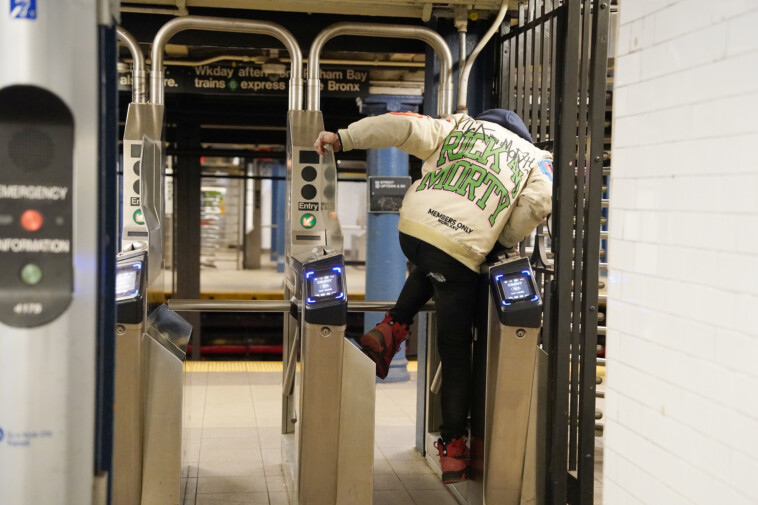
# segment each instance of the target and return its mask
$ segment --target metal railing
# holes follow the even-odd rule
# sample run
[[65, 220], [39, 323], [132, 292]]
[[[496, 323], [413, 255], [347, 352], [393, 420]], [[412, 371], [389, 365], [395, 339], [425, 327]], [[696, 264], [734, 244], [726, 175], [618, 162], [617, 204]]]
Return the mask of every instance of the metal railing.
[[174, 19], [163, 25], [154, 38], [151, 54], [150, 95], [151, 102], [155, 104], [164, 104], [164, 54], [165, 46], [172, 37], [181, 31], [190, 30], [217, 31], [269, 35], [280, 41], [285, 47], [291, 59], [290, 69], [289, 110], [302, 110], [303, 104], [302, 54], [295, 38], [286, 28], [273, 22], [196, 16], [188, 16]]
[[438, 33], [428, 28], [405, 25], [368, 23], [337, 23], [326, 28], [319, 33], [314, 40], [309, 51], [307, 89], [307, 110], [314, 111], [320, 110], [320, 68], [319, 61], [321, 52], [325, 44], [334, 37], [345, 35], [393, 38], [417, 39], [427, 43], [433, 48], [440, 61], [441, 68], [439, 90], [438, 115], [443, 116], [453, 112], [454, 94], [452, 76], [452, 55], [446, 42]]
[[[169, 309], [175, 311], [198, 312], [277, 312], [286, 313], [290, 312], [293, 306], [300, 308], [301, 302], [295, 298], [291, 300], [211, 300], [177, 299], [168, 300]], [[394, 307], [396, 302], [392, 301], [384, 301], [348, 300], [347, 307], [348, 312], [385, 312]], [[421, 308], [421, 312], [430, 312], [436, 310], [434, 302], [428, 302]]]
[[128, 31], [119, 26], [116, 29], [117, 39], [129, 49], [133, 61], [132, 78], [132, 102], [141, 104], [147, 102], [146, 91], [146, 83], [145, 58], [137, 41]]

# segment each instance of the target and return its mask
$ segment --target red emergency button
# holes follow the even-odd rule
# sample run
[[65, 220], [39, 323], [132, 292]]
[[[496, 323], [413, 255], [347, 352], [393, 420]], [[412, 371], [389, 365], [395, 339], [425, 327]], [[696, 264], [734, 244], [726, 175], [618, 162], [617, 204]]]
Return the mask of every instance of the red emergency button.
[[39, 230], [42, 226], [44, 221], [43, 217], [39, 212], [35, 210], [29, 209], [24, 212], [21, 216], [20, 220], [22, 227], [26, 230], [31, 232], [35, 232]]

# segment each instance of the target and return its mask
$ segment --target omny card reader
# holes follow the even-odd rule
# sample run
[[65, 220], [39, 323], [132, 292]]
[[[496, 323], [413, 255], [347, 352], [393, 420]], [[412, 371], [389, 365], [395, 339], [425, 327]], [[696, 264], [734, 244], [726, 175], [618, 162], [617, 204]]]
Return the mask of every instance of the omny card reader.
[[341, 326], [346, 324], [347, 304], [344, 270], [344, 263], [342, 255], [331, 255], [304, 264], [304, 319], [306, 323], [315, 324], [323, 324]]
[[119, 323], [126, 324], [140, 324], [144, 318], [146, 307], [146, 298], [145, 273], [147, 250], [138, 250], [120, 254], [117, 262], [115, 287], [118, 318]]
[[515, 260], [491, 267], [490, 272], [490, 286], [492, 297], [495, 303], [499, 319], [503, 325], [511, 327], [532, 328], [537, 328], [541, 327], [542, 301], [528, 258], [519, 258]]

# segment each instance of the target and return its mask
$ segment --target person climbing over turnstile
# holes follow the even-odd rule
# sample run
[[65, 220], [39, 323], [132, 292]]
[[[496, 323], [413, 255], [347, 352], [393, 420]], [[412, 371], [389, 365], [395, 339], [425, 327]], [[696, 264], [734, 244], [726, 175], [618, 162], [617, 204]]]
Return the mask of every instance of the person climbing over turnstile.
[[386, 378], [392, 358], [406, 339], [414, 316], [431, 297], [435, 298], [438, 326], [438, 348], [442, 365], [441, 403], [443, 424], [437, 445], [444, 484], [458, 482], [467, 479], [469, 455], [466, 440], [471, 384], [471, 345], [480, 265], [495, 247], [510, 248], [524, 240], [550, 212], [552, 195], [552, 157], [549, 152], [536, 148], [524, 123], [515, 112], [491, 108], [475, 118], [459, 113], [439, 120], [413, 113], [391, 113], [362, 119], [337, 132], [321, 132], [313, 146], [323, 156], [328, 145], [336, 152], [343, 150], [396, 147], [423, 160], [422, 178], [414, 182], [403, 199], [399, 221], [400, 245], [405, 255], [416, 267], [409, 275], [395, 305], [375, 328], [361, 338], [362, 349], [376, 364], [377, 377]]

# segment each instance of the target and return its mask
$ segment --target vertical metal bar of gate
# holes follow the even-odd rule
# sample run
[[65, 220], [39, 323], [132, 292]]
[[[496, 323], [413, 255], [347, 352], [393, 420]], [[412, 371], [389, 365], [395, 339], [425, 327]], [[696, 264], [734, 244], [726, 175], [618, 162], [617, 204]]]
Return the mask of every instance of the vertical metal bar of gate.
[[[542, 23], [542, 54], [541, 58], [540, 99], [540, 107], [539, 124], [540, 126], [539, 141], [544, 143], [547, 139], [547, 127], [548, 123], [547, 116], [547, 106], [549, 85], [548, 78], [549, 72], [550, 50], [552, 42], [551, 20]], [[542, 4], [541, 16], [544, 20], [546, 14], [552, 10], [552, 0], [544, 0]]]
[[[525, 44], [525, 57], [522, 69], [524, 76], [523, 101], [523, 108], [521, 112], [521, 116], [528, 129], [531, 131], [532, 118], [530, 116], [531, 107], [530, 100], [532, 96], [531, 90], [532, 82], [532, 73], [530, 69], [533, 62], [533, 40], [535, 36], [533, 29], [528, 29], [524, 31], [523, 39]], [[525, 9], [524, 18], [521, 26], [533, 20], [533, 0], [529, 0], [527, 4], [519, 5]]]
[[[500, 104], [504, 108], [510, 108], [511, 87], [512, 66], [510, 63], [513, 53], [511, 49], [511, 43], [502, 43], [499, 55], [499, 64], [500, 70], [498, 86], [499, 96], [505, 98], [505, 104]], [[510, 17], [506, 17], [505, 21], [501, 24], [500, 31], [500, 37], [501, 41], [505, 39], [510, 32]]]
[[[550, 109], [549, 138], [553, 143], [555, 140], [557, 127], [557, 103], [558, 87], [556, 81], [558, 53], [558, 40], [559, 36], [558, 27], [558, 16], [553, 16], [550, 21], [551, 27], [551, 39], [550, 76]], [[554, 11], [559, 10], [560, 0], [552, 0]]]
[[[575, 201], [574, 258], [583, 258], [583, 252], [585, 224], [584, 212], [586, 184], [587, 112], [589, 68], [589, 44], [590, 0], [583, 0], [582, 10], [581, 41], [579, 56], [579, 86], [578, 105], [579, 109], [576, 158]], [[578, 438], [578, 420], [580, 353], [582, 342], [582, 310], [583, 297], [582, 274], [585, 265], [584, 261], [574, 261], [572, 299], [573, 297], [571, 344], [570, 402], [569, 417], [569, 470], [576, 470], [576, 453]]]
[[[530, 132], [533, 140], [537, 140], [539, 122], [540, 120], [538, 114], [541, 94], [540, 89], [541, 48], [542, 32], [541, 25], [536, 25], [534, 31], [532, 53], [533, 57], [532, 62], [532, 72], [531, 111]], [[539, 12], [542, 0], [532, 0], [530, 7], [530, 20], [534, 21]]]
[[555, 82], [558, 128], [556, 132], [554, 173], [555, 181], [553, 200], [553, 241], [555, 256], [555, 280], [551, 294], [554, 306], [552, 332], [549, 339], [548, 420], [548, 455], [550, 480], [547, 491], [547, 503], [553, 505], [565, 505], [568, 492], [568, 475], [566, 471], [567, 441], [568, 387], [570, 330], [572, 319], [572, 308], [571, 295], [573, 252], [572, 248], [573, 218], [575, 214], [574, 190], [576, 149], [577, 90], [580, 14], [580, 4], [578, 0], [566, 0], [557, 19], [558, 31], [563, 51], [555, 54], [556, 66]]
[[[517, 68], [516, 91], [517, 100], [516, 111], [523, 120], [524, 118], [524, 103], [525, 87], [524, 83], [525, 51], [525, 38], [523, 30], [519, 29], [517, 39], [518, 48], [517, 51]], [[525, 23], [525, 7], [523, 3], [520, 3], [518, 9], [518, 25], [520, 29]]]
[[[586, 229], [585, 238], [585, 266], [583, 274], [584, 300], [582, 317], [584, 324], [584, 339], [582, 353], [580, 418], [585, 420], [594, 419], [595, 409], [595, 382], [597, 351], [598, 290], [600, 229], [603, 176], [603, 165], [605, 102], [610, 4], [607, 0], [594, 0], [592, 15], [592, 58], [590, 63], [589, 114], [590, 127], [589, 136], [591, 142], [589, 153], [588, 197], [585, 212]], [[591, 504], [594, 496], [594, 429], [591, 434], [585, 430], [580, 431], [578, 452], [579, 466], [578, 470], [579, 504]], [[585, 16], [589, 16], [589, 12], [585, 12]]]
[[509, 68], [510, 68], [508, 84], [508, 92], [507, 96], [508, 100], [507, 108], [511, 110], [515, 110], [517, 103], [517, 85], [518, 81], [517, 60], [517, 52], [518, 50], [517, 37], [510, 37], [508, 43], [510, 48], [509, 55]]

